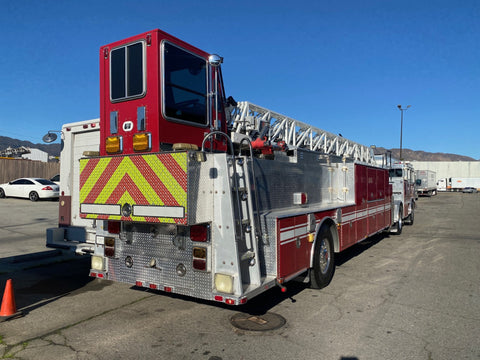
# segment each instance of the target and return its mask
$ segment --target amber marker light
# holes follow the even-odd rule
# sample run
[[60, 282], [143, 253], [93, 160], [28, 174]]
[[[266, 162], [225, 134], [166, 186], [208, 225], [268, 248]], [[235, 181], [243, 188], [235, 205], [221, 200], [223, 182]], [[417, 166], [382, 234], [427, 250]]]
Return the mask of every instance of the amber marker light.
[[121, 152], [121, 138], [117, 136], [113, 136], [111, 137], [107, 137], [106, 140], [106, 152], [110, 154], [113, 154]]
[[141, 151], [149, 151], [151, 148], [150, 134], [148, 133], [138, 133], [134, 135], [133, 140], [133, 147], [134, 151], [140, 152]]

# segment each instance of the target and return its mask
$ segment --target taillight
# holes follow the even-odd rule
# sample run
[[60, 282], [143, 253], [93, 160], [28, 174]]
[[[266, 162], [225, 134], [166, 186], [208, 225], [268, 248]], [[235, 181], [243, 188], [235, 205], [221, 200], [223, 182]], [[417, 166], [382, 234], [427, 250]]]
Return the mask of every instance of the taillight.
[[107, 257], [114, 257], [115, 253], [115, 238], [111, 237], [105, 237], [104, 240], [104, 255]]
[[47, 187], [44, 187], [40, 190], [47, 190], [51, 191], [54, 189], [50, 186], [45, 186]]
[[303, 192], [298, 192], [300, 193], [294, 193], [293, 196], [293, 204], [296, 205], [303, 205], [307, 203], [308, 201], [308, 197], [307, 193]]
[[194, 225], [190, 227], [190, 238], [192, 241], [201, 242], [207, 242], [209, 239], [209, 225], [207, 224], [197, 224], [199, 225]]
[[194, 247], [193, 250], [193, 263], [192, 265], [195, 270], [204, 271], [208, 270], [207, 269], [207, 249], [203, 247]]
[[202, 271], [206, 271], [207, 270], [207, 266], [206, 261], [205, 259], [193, 259], [193, 268], [196, 270]]
[[108, 232], [114, 234], [119, 234], [120, 232], [121, 227], [121, 223], [117, 221], [108, 221]]
[[207, 249], [202, 247], [194, 247], [193, 250], [193, 257], [195, 258], [206, 259]]

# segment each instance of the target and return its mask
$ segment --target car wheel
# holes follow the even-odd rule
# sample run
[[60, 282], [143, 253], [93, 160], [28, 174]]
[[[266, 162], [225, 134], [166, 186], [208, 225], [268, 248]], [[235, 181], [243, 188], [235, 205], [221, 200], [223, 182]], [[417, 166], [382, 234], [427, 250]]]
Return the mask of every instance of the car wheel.
[[37, 192], [33, 191], [29, 194], [29, 198], [31, 201], [35, 201], [34, 202], [39, 200], [39, 196]]
[[5, 193], [3, 189], [4, 188], [0, 188], [0, 198], [5, 198]]

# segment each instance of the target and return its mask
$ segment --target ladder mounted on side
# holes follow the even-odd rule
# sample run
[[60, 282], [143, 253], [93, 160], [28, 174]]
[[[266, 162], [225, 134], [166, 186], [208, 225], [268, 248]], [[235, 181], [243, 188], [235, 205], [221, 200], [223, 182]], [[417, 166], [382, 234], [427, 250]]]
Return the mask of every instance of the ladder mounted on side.
[[245, 101], [243, 102], [238, 102], [236, 107], [231, 111], [231, 136], [233, 142], [238, 143], [246, 137], [252, 141], [258, 138], [262, 139], [265, 138], [272, 143], [284, 142], [287, 147], [292, 148], [304, 148], [325, 154], [329, 154], [351, 158], [369, 164], [375, 164], [374, 152], [370, 147], [359, 144], [342, 137], [320, 129]]

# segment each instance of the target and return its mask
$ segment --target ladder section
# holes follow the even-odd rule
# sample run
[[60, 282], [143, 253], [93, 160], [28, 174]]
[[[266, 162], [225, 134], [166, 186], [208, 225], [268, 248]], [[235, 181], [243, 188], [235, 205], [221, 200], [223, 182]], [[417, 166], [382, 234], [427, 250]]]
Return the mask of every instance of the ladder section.
[[245, 101], [238, 103], [231, 113], [232, 140], [239, 143], [242, 138], [247, 137], [252, 141], [257, 138], [266, 139], [273, 143], [284, 142], [290, 148], [295, 148], [300, 147], [326, 154], [330, 154], [354, 159], [369, 164], [375, 164], [373, 149], [369, 147], [354, 142], [342, 137], [285, 116]]
[[249, 287], [256, 288], [260, 285], [260, 266], [258, 256], [258, 230], [255, 217], [256, 211], [253, 205], [253, 201], [255, 197], [250, 179], [249, 168], [252, 158], [249, 162], [243, 157], [237, 157], [233, 166], [235, 169], [231, 175], [233, 177], [232, 186], [232, 195], [237, 231], [237, 244], [240, 264], [242, 283], [245, 292], [249, 292]]

